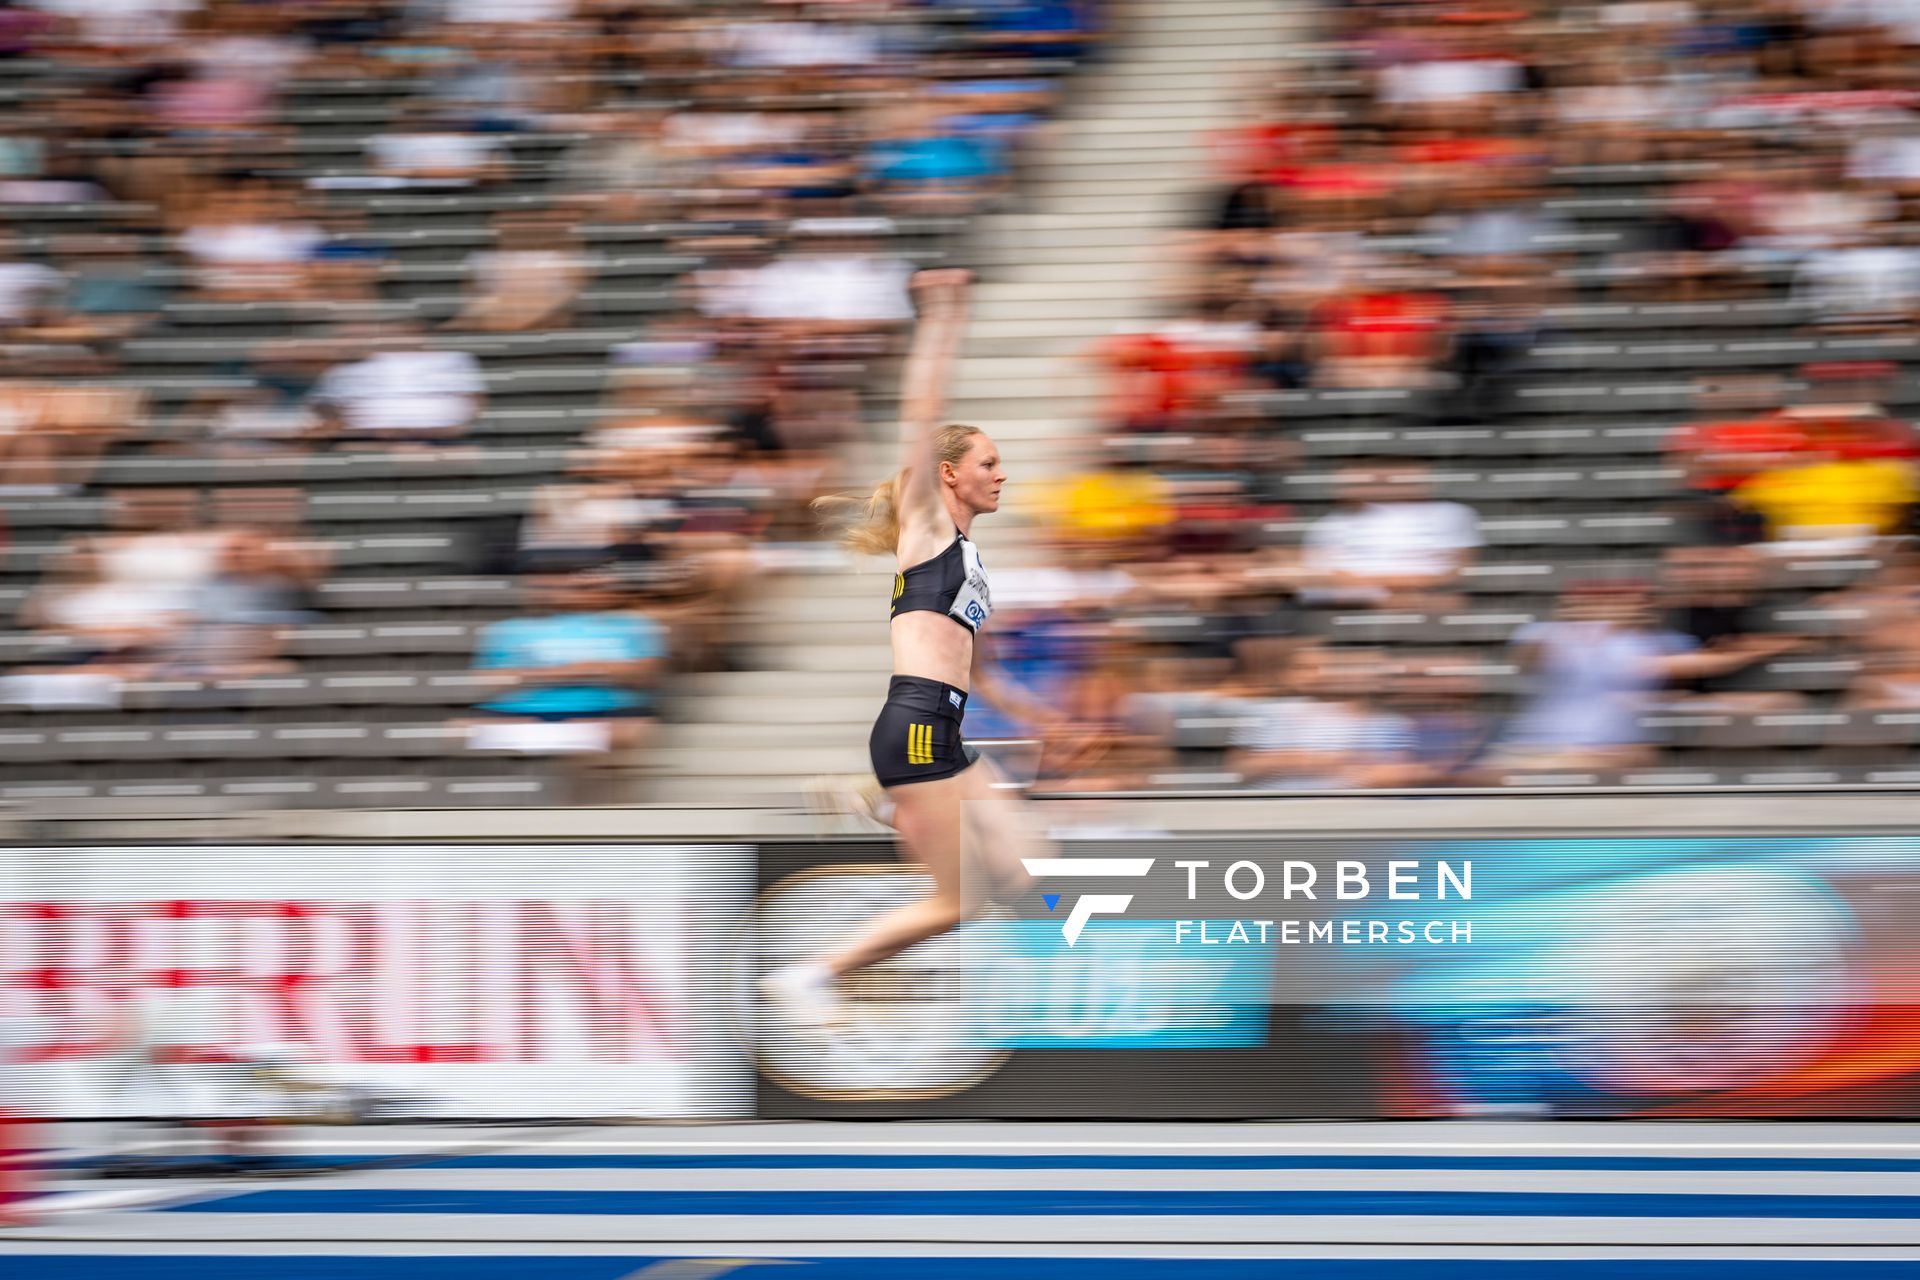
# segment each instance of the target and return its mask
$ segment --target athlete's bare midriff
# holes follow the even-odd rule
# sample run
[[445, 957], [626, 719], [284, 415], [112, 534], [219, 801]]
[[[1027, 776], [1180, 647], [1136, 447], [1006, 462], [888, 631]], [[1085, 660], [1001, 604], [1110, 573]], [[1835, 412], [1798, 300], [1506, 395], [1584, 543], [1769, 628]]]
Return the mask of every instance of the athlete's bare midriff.
[[962, 690], [968, 690], [973, 656], [974, 634], [949, 615], [923, 610], [902, 614], [892, 619], [890, 627], [894, 674], [934, 680]]

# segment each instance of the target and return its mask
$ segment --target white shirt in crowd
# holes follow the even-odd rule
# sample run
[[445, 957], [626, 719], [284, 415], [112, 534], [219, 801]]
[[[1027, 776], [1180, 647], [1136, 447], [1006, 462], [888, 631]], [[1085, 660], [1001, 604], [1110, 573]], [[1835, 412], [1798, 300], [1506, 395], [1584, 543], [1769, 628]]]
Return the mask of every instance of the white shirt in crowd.
[[762, 112], [703, 112], [683, 111], [670, 116], [662, 126], [662, 140], [671, 147], [707, 149], [738, 149], [767, 146], [794, 140], [802, 134], [805, 122], [794, 115], [780, 116]]
[[576, 8], [574, 0], [439, 0], [444, 20], [451, 25], [494, 23], [547, 23], [563, 21], [572, 17]]
[[1799, 7], [1813, 26], [1826, 28], [1881, 27], [1890, 29], [1902, 44], [1920, 43], [1920, 0], [1801, 0]]
[[[1402, 717], [1353, 705], [1301, 697], [1290, 697], [1263, 702], [1234, 732], [1233, 746], [1253, 752], [1291, 751], [1362, 756], [1367, 764], [1386, 763], [1411, 751], [1413, 743], [1408, 724]], [[1283, 774], [1247, 779], [1255, 785], [1275, 789], [1330, 789], [1344, 785], [1338, 775]]]
[[1574, 124], [1647, 122], [1669, 116], [1679, 108], [1678, 96], [1665, 86], [1636, 83], [1562, 87], [1554, 93], [1555, 114], [1560, 120]]
[[1391, 66], [1381, 71], [1380, 100], [1387, 105], [1410, 105], [1455, 101], [1492, 94], [1514, 92], [1523, 86], [1522, 70], [1519, 64], [1503, 59], [1444, 59]]
[[879, 60], [879, 44], [871, 30], [857, 25], [798, 21], [735, 23], [726, 29], [723, 39], [729, 63], [745, 67], [864, 67]]
[[1603, 23], [1610, 26], [1677, 26], [1692, 25], [1696, 16], [1696, 9], [1688, 0], [1621, 0], [1601, 7], [1600, 14]]
[[1136, 589], [1137, 581], [1121, 567], [1112, 566], [1100, 569], [1030, 566], [998, 570], [993, 577], [993, 595], [996, 608], [1008, 611], [1074, 607], [1098, 607], [1112, 604]]
[[[1475, 512], [1463, 504], [1441, 501], [1371, 503], [1353, 510], [1337, 510], [1312, 523], [1306, 535], [1303, 562], [1308, 569], [1368, 575], [1445, 573], [1459, 565], [1464, 554], [1482, 545]], [[1341, 598], [1357, 598], [1362, 592], [1336, 591]]]
[[371, 139], [367, 147], [379, 168], [398, 174], [474, 170], [482, 169], [495, 158], [497, 145], [494, 139], [484, 135], [448, 131], [442, 132], [382, 134]]
[[1636, 745], [1646, 738], [1637, 718], [1666, 681], [1655, 665], [1660, 658], [1689, 651], [1698, 646], [1691, 638], [1672, 633], [1627, 630], [1602, 622], [1553, 620], [1528, 624], [1514, 634], [1513, 646], [1539, 649], [1531, 679], [1536, 691], [1502, 738], [1507, 745], [1560, 748], [1598, 748]]
[[486, 388], [479, 365], [472, 355], [458, 351], [388, 351], [328, 370], [314, 391], [316, 400], [336, 405], [349, 428], [361, 431], [441, 431], [463, 426], [475, 416]]
[[1910, 311], [1920, 300], [1920, 253], [1898, 246], [1858, 246], [1818, 252], [1809, 256], [1799, 267], [1794, 280], [1794, 295], [1810, 305], [1823, 318], [1880, 316]]
[[1872, 224], [1886, 220], [1893, 211], [1888, 200], [1878, 193], [1852, 192], [1841, 190], [1799, 190], [1776, 193], [1763, 199], [1758, 206], [1759, 219], [1766, 234], [1760, 238], [1767, 246], [1791, 249], [1820, 249], [1836, 244]]
[[47, 13], [74, 20], [78, 25], [81, 38], [88, 43], [113, 46], [158, 46], [174, 41], [183, 18], [203, 8], [202, 0], [30, 0], [31, 6]]
[[181, 247], [199, 266], [215, 268], [254, 265], [284, 265], [307, 261], [326, 239], [325, 234], [316, 226], [306, 223], [255, 223], [251, 224], [207, 225], [192, 228], [181, 236]]
[[1862, 138], [1854, 144], [1849, 153], [1848, 176], [1854, 180], [1872, 182], [1903, 182], [1920, 180], [1920, 135], [1885, 135]]
[[779, 259], [757, 270], [747, 286], [747, 313], [762, 320], [805, 320], [880, 323], [912, 319], [913, 313], [907, 286], [912, 272], [905, 262], [897, 258], [857, 254], [802, 254]]
[[290, 75], [309, 54], [309, 48], [304, 42], [290, 38], [232, 35], [197, 44], [189, 53], [200, 75], [207, 78], [223, 78], [270, 86], [276, 85]]
[[12, 326], [27, 319], [35, 295], [59, 289], [65, 278], [59, 271], [39, 263], [14, 261], [0, 263], [0, 326]]

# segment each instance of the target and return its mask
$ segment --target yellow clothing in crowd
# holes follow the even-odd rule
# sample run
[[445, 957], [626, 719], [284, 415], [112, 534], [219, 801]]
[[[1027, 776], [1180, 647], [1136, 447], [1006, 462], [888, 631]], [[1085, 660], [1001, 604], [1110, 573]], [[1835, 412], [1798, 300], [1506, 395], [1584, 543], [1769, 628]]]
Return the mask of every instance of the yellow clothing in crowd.
[[1735, 490], [1736, 500], [1762, 514], [1774, 538], [1791, 538], [1809, 531], [1849, 529], [1888, 533], [1899, 524], [1904, 508], [1920, 499], [1909, 462], [1892, 459], [1830, 460], [1763, 473], [1746, 481]]
[[1099, 537], [1128, 537], [1166, 525], [1173, 517], [1173, 507], [1166, 483], [1148, 469], [1087, 472], [1071, 478], [1059, 496], [1060, 519], [1069, 529], [1084, 535]]

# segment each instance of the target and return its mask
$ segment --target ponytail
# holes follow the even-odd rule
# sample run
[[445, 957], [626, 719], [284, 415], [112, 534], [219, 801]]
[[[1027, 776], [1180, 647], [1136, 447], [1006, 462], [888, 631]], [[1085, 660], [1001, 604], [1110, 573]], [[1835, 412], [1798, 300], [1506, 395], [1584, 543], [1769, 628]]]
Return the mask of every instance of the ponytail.
[[[845, 522], [840, 541], [846, 549], [857, 554], [884, 555], [897, 551], [900, 531], [901, 504], [912, 469], [905, 467], [877, 485], [866, 498], [832, 495], [817, 498], [811, 503], [813, 510], [832, 522]], [[970, 450], [973, 438], [983, 433], [979, 427], [952, 423], [938, 430], [932, 442], [935, 462], [958, 465]]]
[[813, 510], [832, 520], [846, 520], [840, 542], [848, 550], [857, 554], [872, 555], [890, 554], [896, 550], [899, 537], [900, 498], [909, 474], [909, 469], [902, 469], [876, 486], [867, 498], [833, 495], [816, 498], [812, 504]]

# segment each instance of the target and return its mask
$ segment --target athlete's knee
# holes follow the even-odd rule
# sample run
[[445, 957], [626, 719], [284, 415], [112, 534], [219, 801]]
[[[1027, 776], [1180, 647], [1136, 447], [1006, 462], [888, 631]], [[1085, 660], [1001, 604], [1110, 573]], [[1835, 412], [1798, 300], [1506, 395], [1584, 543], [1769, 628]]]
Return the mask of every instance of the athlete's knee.
[[969, 918], [970, 913], [965, 902], [957, 895], [941, 892], [926, 900], [923, 907], [928, 924], [940, 932], [947, 932], [957, 928]]

